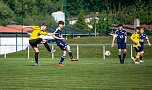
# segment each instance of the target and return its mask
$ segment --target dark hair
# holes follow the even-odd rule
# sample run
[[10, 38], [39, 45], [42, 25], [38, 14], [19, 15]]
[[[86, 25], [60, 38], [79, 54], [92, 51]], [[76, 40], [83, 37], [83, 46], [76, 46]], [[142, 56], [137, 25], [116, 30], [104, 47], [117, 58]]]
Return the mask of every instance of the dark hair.
[[136, 27], [135, 31], [136, 30], [140, 30], [142, 28], [140, 27]]
[[122, 27], [121, 26], [123, 27], [123, 24], [119, 24], [118, 27]]
[[59, 25], [60, 24], [64, 25], [64, 22], [63, 21], [59, 21], [58, 24]]
[[44, 26], [48, 27], [49, 26], [45, 23], [43, 23], [42, 26]]

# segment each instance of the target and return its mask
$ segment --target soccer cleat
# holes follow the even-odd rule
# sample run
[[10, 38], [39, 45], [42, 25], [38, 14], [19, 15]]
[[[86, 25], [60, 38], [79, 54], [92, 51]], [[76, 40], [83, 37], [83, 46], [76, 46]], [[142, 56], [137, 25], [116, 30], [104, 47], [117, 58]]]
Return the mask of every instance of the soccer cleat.
[[142, 60], [140, 60], [140, 63], [144, 63], [144, 61]]
[[136, 64], [141, 64], [138, 62], [133, 62]]
[[78, 61], [78, 59], [76, 58], [71, 58], [71, 61]]
[[61, 67], [65, 65], [62, 64], [57, 64], [57, 66]]
[[41, 66], [37, 63], [35, 63], [35, 66]]
[[123, 64], [124, 64], [124, 59], [120, 60], [120, 63]]
[[51, 50], [50, 54], [51, 53], [55, 53], [57, 51], [55, 50]]

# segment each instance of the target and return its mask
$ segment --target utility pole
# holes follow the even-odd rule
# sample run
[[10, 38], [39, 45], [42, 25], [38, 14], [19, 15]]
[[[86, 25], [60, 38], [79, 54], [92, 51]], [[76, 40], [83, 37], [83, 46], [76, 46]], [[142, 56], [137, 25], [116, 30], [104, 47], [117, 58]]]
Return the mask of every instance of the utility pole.
[[108, 19], [109, 21], [108, 15], [109, 9], [108, 0], [106, 0], [106, 9], [107, 21], [106, 25], [107, 23], [106, 27], [107, 25], [106, 30], [107, 32], [108, 28]]
[[[24, 19], [23, 14], [24, 14], [23, 11], [23, 0], [22, 1], [22, 27], [23, 25], [23, 17]], [[23, 49], [23, 27], [22, 29], [22, 51]]]
[[65, 33], [65, 39], [66, 37], [66, 28], [67, 30], [66, 24], [67, 26], [66, 19], [67, 19], [66, 14], [66, 0], [64, 0], [64, 8], [65, 20], [65, 25], [64, 29]]

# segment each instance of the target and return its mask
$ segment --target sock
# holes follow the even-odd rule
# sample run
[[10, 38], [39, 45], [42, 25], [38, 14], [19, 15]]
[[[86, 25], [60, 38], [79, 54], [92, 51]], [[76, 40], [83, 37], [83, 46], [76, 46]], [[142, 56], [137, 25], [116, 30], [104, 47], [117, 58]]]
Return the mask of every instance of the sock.
[[50, 52], [51, 52], [51, 50], [48, 44], [46, 43], [48, 42], [44, 43], [45, 48]]
[[121, 62], [121, 53], [118, 53], [118, 56]]
[[64, 62], [65, 56], [62, 56], [60, 61], [59, 64], [62, 64], [63, 60]]
[[140, 60], [142, 60], [143, 56], [141, 54], [140, 56]]
[[38, 65], [38, 52], [35, 52], [35, 61]]
[[136, 61], [139, 61], [140, 57], [141, 56], [137, 54], [136, 57]]
[[126, 53], [123, 53], [123, 59], [125, 59], [126, 55]]
[[73, 58], [72, 50], [71, 52], [70, 50], [68, 51], [70, 58]]

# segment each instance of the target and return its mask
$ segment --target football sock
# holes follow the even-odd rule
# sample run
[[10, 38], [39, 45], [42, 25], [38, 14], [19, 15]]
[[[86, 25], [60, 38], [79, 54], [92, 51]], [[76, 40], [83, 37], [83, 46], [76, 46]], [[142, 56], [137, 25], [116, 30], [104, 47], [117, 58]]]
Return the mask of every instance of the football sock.
[[140, 60], [142, 60], [143, 56], [141, 54], [140, 56]]
[[38, 65], [38, 52], [35, 52], [35, 61]]
[[121, 53], [118, 53], [118, 56], [121, 62]]
[[59, 64], [62, 64], [63, 60], [64, 62], [65, 56], [62, 56], [60, 61]]
[[139, 61], [140, 55], [137, 54], [136, 57], [136, 61]]
[[51, 52], [51, 50], [48, 44], [46, 43], [48, 42], [44, 43], [45, 48], [50, 52]]
[[70, 58], [73, 58], [72, 50], [71, 52], [70, 50], [68, 51]]
[[125, 59], [126, 55], [126, 53], [123, 53], [123, 59]]

